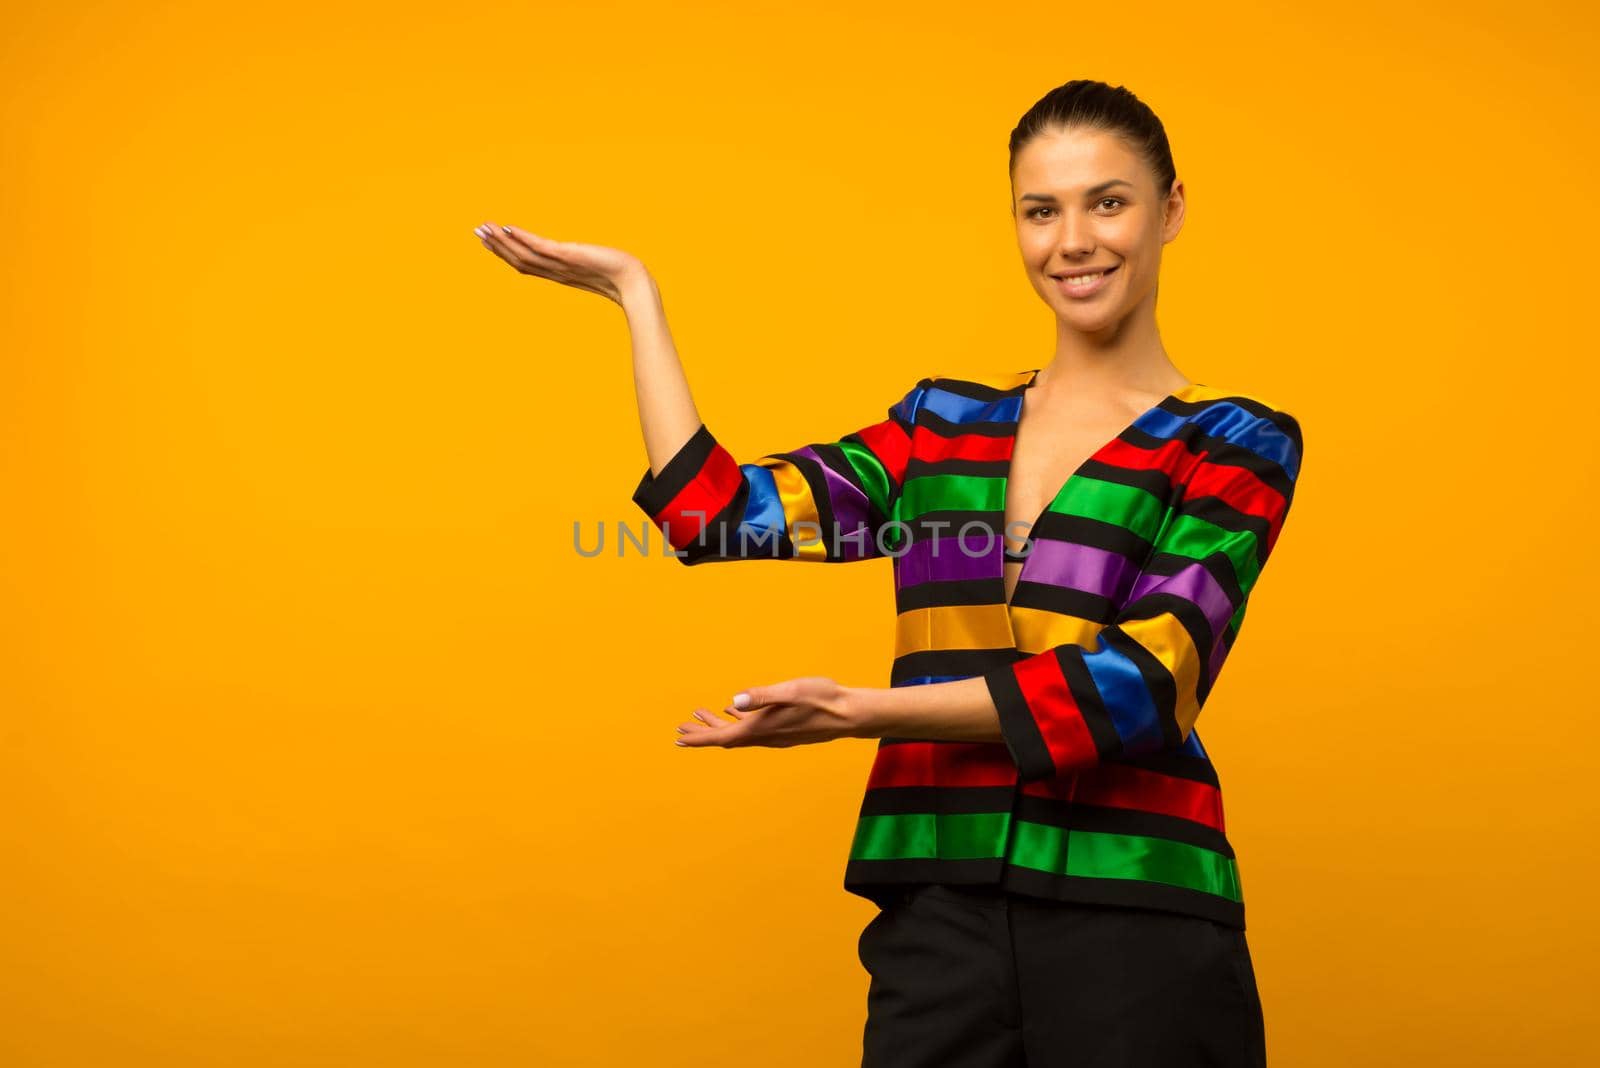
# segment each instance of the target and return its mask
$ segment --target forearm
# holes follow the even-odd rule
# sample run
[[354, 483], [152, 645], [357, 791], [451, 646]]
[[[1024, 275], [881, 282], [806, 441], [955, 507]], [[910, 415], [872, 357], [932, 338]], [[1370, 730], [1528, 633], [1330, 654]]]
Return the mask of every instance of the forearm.
[[886, 688], [849, 687], [847, 701], [851, 716], [860, 724], [859, 736], [983, 742], [1003, 742], [998, 711], [982, 676], [962, 680], [913, 686]]
[[687, 379], [668, 327], [659, 290], [653, 277], [641, 268], [619, 282], [620, 299], [630, 330], [635, 390], [641, 428], [652, 475], [659, 474], [664, 465], [688, 441], [702, 422], [695, 406]]

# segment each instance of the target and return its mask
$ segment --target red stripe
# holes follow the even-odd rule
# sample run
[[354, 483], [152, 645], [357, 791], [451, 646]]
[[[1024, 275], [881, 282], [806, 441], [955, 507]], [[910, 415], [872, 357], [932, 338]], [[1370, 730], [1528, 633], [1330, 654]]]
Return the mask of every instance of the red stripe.
[[1167, 441], [1155, 449], [1146, 449], [1118, 437], [1111, 442], [1097, 455], [1098, 459], [1115, 466], [1135, 471], [1156, 470], [1168, 475], [1174, 483], [1181, 481], [1187, 468], [1192, 466], [1198, 457], [1188, 449], [1184, 442], [1175, 439]]
[[659, 525], [670, 524], [665, 529], [674, 548], [685, 549], [695, 542], [710, 519], [727, 506], [743, 483], [743, 476], [734, 457], [719, 443], [713, 445], [701, 468], [677, 495], [660, 511], [651, 518]]
[[918, 786], [1011, 786], [1017, 782], [1017, 769], [1003, 743], [975, 743], [931, 740], [899, 742], [879, 747], [868, 777], [867, 788]]
[[1224, 831], [1220, 790], [1214, 786], [1129, 765], [1112, 762], [1079, 772], [1072, 801], [1163, 814], [1194, 821]]
[[1064, 676], [1055, 652], [1048, 649], [1011, 665], [1025, 701], [1059, 773], [1096, 763], [1099, 758], [1096, 746]]
[[1192, 498], [1217, 497], [1239, 512], [1264, 519], [1268, 524], [1267, 545], [1269, 549], [1275, 543], [1286, 509], [1286, 501], [1281, 493], [1264, 483], [1254, 472], [1240, 466], [1203, 463], [1197, 467], [1185, 486], [1184, 501]]
[[962, 460], [1004, 460], [1010, 457], [1014, 440], [1011, 436], [996, 437], [969, 433], [946, 437], [935, 434], [925, 434], [915, 437], [912, 446], [912, 454], [921, 461], [932, 462], [955, 459]]
[[911, 439], [894, 419], [889, 419], [859, 431], [859, 436], [896, 484], [903, 482], [910, 452]]

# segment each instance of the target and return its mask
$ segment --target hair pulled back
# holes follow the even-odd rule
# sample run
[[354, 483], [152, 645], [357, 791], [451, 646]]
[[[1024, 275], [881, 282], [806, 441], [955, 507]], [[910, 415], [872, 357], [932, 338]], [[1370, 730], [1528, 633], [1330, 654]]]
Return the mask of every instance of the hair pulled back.
[[1141, 156], [1154, 175], [1157, 192], [1163, 198], [1170, 193], [1176, 178], [1175, 166], [1163, 124], [1150, 107], [1124, 86], [1113, 86], [1101, 81], [1077, 78], [1049, 91], [1025, 113], [1010, 135], [1010, 172], [1014, 175], [1018, 153], [1042, 132], [1082, 127], [1102, 130], [1117, 135]]

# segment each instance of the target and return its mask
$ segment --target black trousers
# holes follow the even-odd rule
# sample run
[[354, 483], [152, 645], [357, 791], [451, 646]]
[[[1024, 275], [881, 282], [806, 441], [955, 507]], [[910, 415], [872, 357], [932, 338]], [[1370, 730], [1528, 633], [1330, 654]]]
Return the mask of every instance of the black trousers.
[[1262, 1068], [1266, 1062], [1262, 1009], [1244, 932], [1204, 918], [1151, 909], [1063, 903], [1005, 893], [997, 888], [926, 884], [887, 904], [861, 931], [857, 952], [869, 976], [862, 1068]]

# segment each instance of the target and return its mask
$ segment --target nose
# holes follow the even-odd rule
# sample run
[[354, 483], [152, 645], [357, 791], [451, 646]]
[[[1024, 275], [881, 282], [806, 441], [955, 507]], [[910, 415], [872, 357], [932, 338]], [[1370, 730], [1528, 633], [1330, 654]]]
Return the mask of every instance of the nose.
[[1076, 259], [1091, 254], [1096, 250], [1091, 224], [1080, 212], [1064, 212], [1058, 236], [1058, 250], [1065, 258]]

